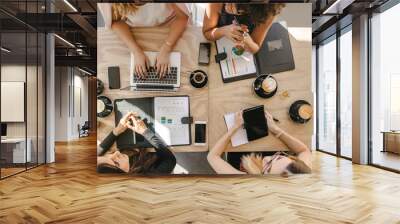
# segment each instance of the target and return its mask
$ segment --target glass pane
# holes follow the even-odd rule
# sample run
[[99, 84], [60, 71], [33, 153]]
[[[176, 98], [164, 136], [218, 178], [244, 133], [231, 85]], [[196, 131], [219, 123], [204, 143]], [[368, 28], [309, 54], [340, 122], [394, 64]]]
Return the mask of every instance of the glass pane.
[[38, 65], [38, 75], [37, 79], [38, 83], [38, 135], [38, 144], [37, 142], [38, 150], [38, 163], [41, 164], [45, 163], [45, 61], [46, 57], [45, 50], [45, 34], [39, 34], [38, 57], [39, 62]]
[[1, 43], [2, 47], [7, 49], [7, 51], [1, 50], [2, 57], [1, 58], [1, 115], [2, 131], [1, 148], [1, 167], [2, 178], [13, 174], [25, 170], [26, 161], [30, 161], [30, 151], [26, 152], [26, 130], [25, 115], [24, 111], [25, 105], [26, 73], [26, 33], [22, 32], [18, 33], [1, 33]]
[[333, 40], [319, 46], [318, 51], [318, 148], [321, 150], [333, 153], [336, 153], [336, 41], [334, 37]]
[[352, 156], [352, 34], [351, 30], [341, 35], [340, 40], [340, 70], [341, 68], [340, 77], [340, 109], [341, 131], [341, 155], [351, 158]]
[[372, 53], [371, 102], [372, 140], [372, 163], [398, 170], [400, 170], [400, 105], [399, 101], [400, 89], [400, 64], [398, 58], [398, 52], [400, 52], [400, 46], [398, 42], [400, 35], [397, 29], [392, 28], [397, 27], [400, 20], [400, 5], [397, 5], [392, 8], [380, 14], [375, 15], [372, 19], [371, 23], [372, 29]]
[[37, 77], [38, 69], [37, 65], [38, 61], [38, 48], [37, 50], [38, 42], [38, 36], [36, 32], [27, 33], [28, 42], [28, 49], [27, 78], [26, 86], [27, 90], [26, 100], [27, 106], [26, 108], [27, 112], [27, 141], [29, 145], [27, 149], [31, 151], [30, 156], [30, 162], [27, 163], [28, 168], [33, 167], [37, 165], [38, 156], [37, 151], [38, 150], [37, 143], [38, 121], [37, 116], [37, 89]]

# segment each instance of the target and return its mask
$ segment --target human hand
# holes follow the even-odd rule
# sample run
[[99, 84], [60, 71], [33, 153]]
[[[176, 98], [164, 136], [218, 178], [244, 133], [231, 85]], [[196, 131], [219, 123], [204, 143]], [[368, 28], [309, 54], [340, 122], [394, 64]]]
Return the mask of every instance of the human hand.
[[163, 46], [158, 54], [156, 58], [156, 65], [155, 63], [157, 74], [159, 74], [160, 79], [161, 79], [168, 73], [170, 54], [171, 50], [169, 46], [163, 45]]
[[244, 123], [243, 118], [243, 111], [238, 111], [240, 112], [236, 112], [235, 115], [235, 122], [233, 128], [232, 127], [233, 132], [237, 131], [238, 129], [242, 127]]
[[138, 114], [131, 112], [129, 112], [123, 116], [120, 120], [117, 126], [118, 127], [115, 127], [113, 131], [116, 136], [120, 135], [121, 134], [127, 130], [129, 122], [131, 116], [134, 116]]
[[130, 121], [132, 121], [132, 125], [129, 121], [127, 124], [128, 128], [137, 133], [143, 135], [143, 134], [147, 129], [147, 127], [143, 120], [140, 119], [136, 116], [130, 116]]
[[135, 73], [141, 78], [145, 78], [145, 77], [147, 74], [147, 70], [150, 66], [150, 62], [148, 58], [144, 53], [142, 50], [132, 53], [134, 54], [135, 64]]
[[232, 25], [223, 26], [222, 29], [221, 27], [223, 35], [229, 39], [233, 42], [235, 43], [239, 43], [243, 41], [243, 34], [242, 27], [238, 25], [234, 24], [230, 24]]
[[267, 121], [269, 132], [270, 130], [273, 134], [277, 134], [283, 131], [282, 130], [279, 126], [278, 126], [274, 120], [273, 116], [266, 110], [265, 111], [265, 117]]

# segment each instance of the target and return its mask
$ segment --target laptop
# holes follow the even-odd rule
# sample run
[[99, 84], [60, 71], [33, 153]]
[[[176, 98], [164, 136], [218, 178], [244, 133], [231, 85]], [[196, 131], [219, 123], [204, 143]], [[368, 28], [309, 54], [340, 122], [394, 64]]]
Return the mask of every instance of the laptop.
[[135, 62], [134, 56], [131, 52], [130, 78], [130, 90], [147, 91], [177, 91], [180, 86], [180, 78], [181, 56], [181, 52], [174, 52], [170, 53], [170, 65], [168, 73], [160, 80], [159, 76], [156, 71], [155, 65], [156, 57], [159, 52], [144, 51], [145, 55], [149, 58], [150, 63], [150, 67], [145, 78], [139, 78], [139, 77], [134, 70]]

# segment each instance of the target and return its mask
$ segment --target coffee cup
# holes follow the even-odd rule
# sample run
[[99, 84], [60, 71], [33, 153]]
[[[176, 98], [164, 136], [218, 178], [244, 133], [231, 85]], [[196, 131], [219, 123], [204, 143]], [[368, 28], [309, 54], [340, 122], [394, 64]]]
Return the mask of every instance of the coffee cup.
[[276, 84], [277, 86], [276, 80], [271, 76], [269, 76], [265, 78], [262, 82], [261, 88], [265, 91], [265, 92], [270, 93], [276, 90]]
[[299, 101], [296, 101], [290, 106], [289, 113], [290, 116], [293, 121], [299, 123], [305, 123], [309, 121], [312, 117], [313, 113], [313, 109], [311, 105], [311, 104], [306, 101], [302, 100], [297, 100]]
[[273, 96], [274, 96], [277, 91], [278, 87], [278, 84], [276, 80], [273, 76], [265, 74], [258, 76], [255, 80], [253, 84], [253, 89], [257, 95], [263, 98], [269, 98]]
[[97, 99], [97, 116], [100, 117], [105, 117], [109, 115], [110, 115], [113, 110], [113, 107], [112, 102], [108, 97], [104, 96], [98, 96]]
[[207, 84], [208, 78], [207, 74], [203, 71], [201, 70], [197, 70], [193, 72], [192, 72], [190, 76], [190, 82], [193, 87], [197, 88], [201, 88], [205, 86]]

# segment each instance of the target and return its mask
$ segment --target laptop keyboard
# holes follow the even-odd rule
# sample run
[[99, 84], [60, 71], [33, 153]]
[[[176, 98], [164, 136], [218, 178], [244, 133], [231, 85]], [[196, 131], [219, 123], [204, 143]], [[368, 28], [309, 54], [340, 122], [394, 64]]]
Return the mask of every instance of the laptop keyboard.
[[146, 74], [144, 78], [140, 78], [135, 72], [133, 78], [133, 82], [139, 84], [143, 83], [148, 84], [146, 83], [155, 84], [176, 84], [178, 75], [177, 73], [178, 71], [177, 67], [169, 67], [169, 72], [165, 75], [164, 75], [162, 79], [160, 79], [155, 67], [151, 66], [147, 71], [147, 76]]

